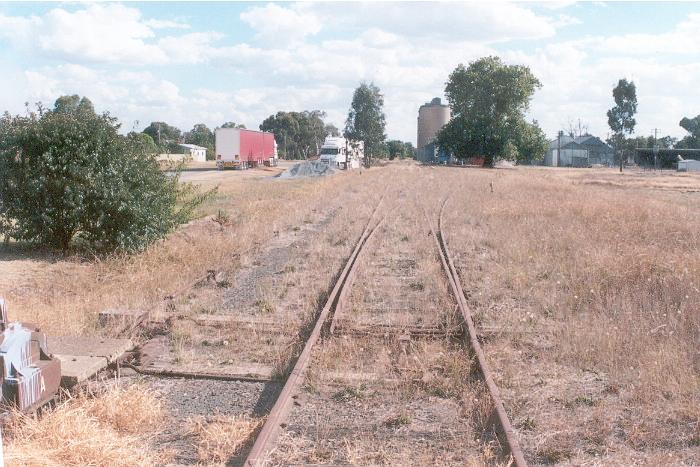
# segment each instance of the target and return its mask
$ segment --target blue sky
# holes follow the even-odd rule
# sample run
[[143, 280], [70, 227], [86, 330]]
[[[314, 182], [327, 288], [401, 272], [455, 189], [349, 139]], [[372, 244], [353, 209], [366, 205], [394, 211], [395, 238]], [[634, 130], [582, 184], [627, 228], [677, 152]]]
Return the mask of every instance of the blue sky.
[[342, 128], [354, 88], [362, 81], [374, 81], [384, 93], [388, 137], [415, 142], [417, 108], [442, 92], [448, 75], [458, 64], [496, 53], [508, 63], [528, 65], [544, 85], [533, 98], [529, 116], [538, 121], [549, 136], [579, 119], [591, 132], [605, 137], [608, 132], [605, 111], [612, 106], [611, 89], [619, 78], [633, 79], [638, 87], [639, 108], [637, 134], [649, 135], [657, 127], [663, 135], [684, 136], [678, 122], [682, 117], [700, 115], [700, 3], [560, 2], [486, 3], [189, 3], [0, 3], [0, 110], [22, 113], [25, 101], [51, 103], [62, 94], [82, 94], [92, 99], [98, 110], [106, 110], [119, 118], [125, 129], [140, 129], [158, 119], [187, 130], [200, 121], [213, 128], [226, 121], [240, 122], [255, 129], [264, 118], [279, 110], [325, 110], [330, 121]]

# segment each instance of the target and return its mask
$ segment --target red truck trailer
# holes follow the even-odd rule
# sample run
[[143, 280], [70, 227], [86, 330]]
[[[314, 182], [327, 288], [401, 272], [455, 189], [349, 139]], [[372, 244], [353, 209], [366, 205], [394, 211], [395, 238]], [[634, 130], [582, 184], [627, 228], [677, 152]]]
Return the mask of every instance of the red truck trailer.
[[259, 165], [277, 165], [277, 147], [273, 133], [231, 128], [220, 128], [215, 131], [217, 169], [222, 170], [226, 168], [245, 169]]

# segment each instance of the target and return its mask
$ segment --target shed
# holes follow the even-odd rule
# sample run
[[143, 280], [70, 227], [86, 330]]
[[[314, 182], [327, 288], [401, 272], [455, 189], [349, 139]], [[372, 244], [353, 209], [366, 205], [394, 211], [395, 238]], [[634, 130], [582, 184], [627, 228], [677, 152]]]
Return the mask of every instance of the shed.
[[558, 140], [550, 141], [550, 146], [545, 156], [545, 165], [557, 167], [589, 167], [589, 150], [580, 144], [574, 141], [562, 142], [561, 147]]
[[677, 170], [682, 172], [693, 171], [700, 171], [700, 160], [688, 159], [678, 161], [677, 166]]
[[179, 144], [180, 147], [184, 148], [187, 154], [189, 154], [191, 160], [197, 162], [202, 162], [206, 161], [206, 148], [197, 145], [191, 144]]
[[560, 132], [559, 137], [549, 142], [549, 148], [545, 156], [544, 164], [549, 166], [572, 167], [588, 167], [593, 164], [612, 165], [614, 162], [614, 153], [613, 149], [599, 138], [589, 134], [576, 137], [571, 137]]

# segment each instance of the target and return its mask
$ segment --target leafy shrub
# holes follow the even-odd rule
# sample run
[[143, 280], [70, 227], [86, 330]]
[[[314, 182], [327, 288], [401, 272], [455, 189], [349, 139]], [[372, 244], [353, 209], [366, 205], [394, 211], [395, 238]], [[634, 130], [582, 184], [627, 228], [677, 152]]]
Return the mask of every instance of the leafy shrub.
[[189, 185], [180, 184], [178, 174], [169, 175], [161, 171], [152, 152], [152, 145], [133, 134], [125, 136], [119, 134], [117, 120], [107, 114], [97, 115], [88, 99], [75, 96], [65, 96], [58, 99], [53, 110], [46, 110], [39, 104], [36, 112], [28, 112], [27, 116], [11, 116], [6, 112], [0, 120], [0, 233], [7, 238], [51, 247], [66, 251], [77, 244], [99, 251], [138, 251], [189, 219], [193, 211], [206, 197]]

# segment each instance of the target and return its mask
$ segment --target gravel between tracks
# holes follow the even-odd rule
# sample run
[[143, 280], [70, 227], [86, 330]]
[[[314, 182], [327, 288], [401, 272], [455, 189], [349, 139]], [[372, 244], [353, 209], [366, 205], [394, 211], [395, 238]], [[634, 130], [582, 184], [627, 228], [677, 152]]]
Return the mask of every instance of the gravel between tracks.
[[[262, 383], [234, 381], [191, 380], [172, 378], [161, 378], [147, 377], [143, 380], [160, 393], [169, 414], [170, 420], [166, 425], [168, 428], [158, 436], [157, 443], [162, 450], [172, 450], [174, 457], [169, 465], [190, 465], [199, 463], [196, 442], [188, 431], [187, 420], [199, 416], [208, 418], [219, 415], [260, 417], [269, 412], [282, 386], [277, 382]], [[231, 464], [242, 463], [241, 459], [233, 458]]]

